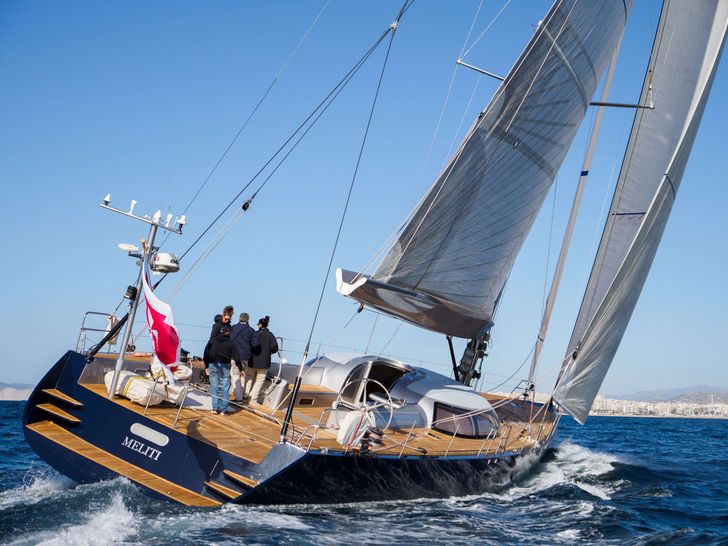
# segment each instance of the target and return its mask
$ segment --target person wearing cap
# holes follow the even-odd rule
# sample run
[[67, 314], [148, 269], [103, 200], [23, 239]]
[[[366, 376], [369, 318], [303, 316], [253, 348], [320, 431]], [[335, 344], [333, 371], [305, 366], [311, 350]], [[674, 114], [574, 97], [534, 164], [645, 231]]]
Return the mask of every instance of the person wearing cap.
[[251, 374], [247, 377], [246, 388], [246, 392], [249, 393], [251, 404], [257, 404], [259, 395], [266, 378], [266, 375], [271, 365], [271, 356], [279, 350], [275, 335], [268, 328], [270, 319], [268, 315], [258, 321], [258, 331], [252, 341], [252, 357], [250, 362]]

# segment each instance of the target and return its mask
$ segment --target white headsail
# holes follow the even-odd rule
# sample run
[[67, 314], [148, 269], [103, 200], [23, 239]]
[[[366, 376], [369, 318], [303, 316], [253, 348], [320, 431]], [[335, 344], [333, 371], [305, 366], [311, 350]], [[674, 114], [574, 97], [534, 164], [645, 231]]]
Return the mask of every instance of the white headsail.
[[607, 221], [554, 395], [555, 400], [580, 423], [584, 422], [620, 343], [652, 263], [675, 198], [701, 119], [724, 43], [728, 21], [728, 0], [665, 0], [641, 96], [641, 103], [646, 104], [651, 87], [655, 110], [640, 109], [636, 116]]
[[624, 27], [632, 0], [587, 1], [583, 0], [557, 0], [483, 113], [479, 117], [452, 159], [408, 219], [396, 241], [372, 276], [337, 270], [339, 292], [375, 308], [428, 329], [460, 337], [474, 338], [490, 327], [497, 302], [518, 253], [545, 198], [588, 106], [602, 73]]

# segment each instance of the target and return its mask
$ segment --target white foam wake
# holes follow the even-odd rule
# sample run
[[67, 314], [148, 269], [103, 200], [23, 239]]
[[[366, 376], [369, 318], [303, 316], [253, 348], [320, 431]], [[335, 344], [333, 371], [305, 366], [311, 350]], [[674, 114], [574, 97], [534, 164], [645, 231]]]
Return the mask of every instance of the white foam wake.
[[0, 492], [0, 510], [4, 510], [19, 505], [33, 505], [45, 499], [51, 498], [56, 496], [60, 493], [73, 487], [76, 484], [71, 480], [63, 476], [52, 471], [30, 471], [26, 477], [26, 483], [21, 486]]
[[145, 519], [145, 527], [146, 531], [158, 536], [170, 535], [186, 535], [190, 533], [200, 533], [207, 529], [229, 529], [233, 527], [243, 527], [249, 530], [270, 528], [275, 529], [285, 529], [289, 531], [303, 531], [310, 530], [311, 526], [305, 523], [301, 517], [283, 513], [275, 507], [262, 507], [230, 504], [226, 504], [217, 510], [206, 510], [203, 518], [199, 517], [197, 512], [193, 513], [185, 511], [167, 511], [157, 514], [146, 514]]
[[[542, 465], [536, 473], [525, 478], [521, 484], [508, 490], [508, 496], [520, 498], [525, 495], [530, 495], [557, 485], [566, 484], [573, 484], [592, 495], [606, 500], [610, 498], [610, 494], [614, 492], [614, 488], [602, 483], [598, 484], [593, 483], [594, 478], [608, 473], [614, 468], [613, 464], [620, 461], [617, 457], [610, 454], [589, 449], [572, 443], [567, 439], [559, 445], [555, 453], [555, 459]], [[516, 473], [516, 479], [520, 478]]]
[[12, 543], [16, 545], [33, 544], [40, 544], [50, 546], [92, 546], [119, 543], [136, 534], [138, 530], [138, 518], [124, 505], [122, 493], [117, 491], [112, 494], [110, 503], [95, 510], [94, 509], [85, 522], [73, 525], [65, 525], [58, 529], [46, 530], [25, 536]]

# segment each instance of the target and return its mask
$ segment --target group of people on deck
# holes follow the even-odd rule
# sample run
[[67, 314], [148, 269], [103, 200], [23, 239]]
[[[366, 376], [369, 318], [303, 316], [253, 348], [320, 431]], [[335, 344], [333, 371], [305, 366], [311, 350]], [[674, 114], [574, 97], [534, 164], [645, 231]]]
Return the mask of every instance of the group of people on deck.
[[229, 396], [232, 384], [235, 402], [258, 405], [258, 398], [271, 364], [271, 356], [279, 350], [275, 335], [268, 328], [270, 319], [267, 315], [257, 322], [257, 330], [249, 326], [249, 313], [240, 313], [238, 324], [232, 325], [234, 310], [233, 306], [226, 306], [222, 314], [216, 316], [204, 354], [205, 373], [209, 377], [212, 409], [213, 414], [227, 415]]

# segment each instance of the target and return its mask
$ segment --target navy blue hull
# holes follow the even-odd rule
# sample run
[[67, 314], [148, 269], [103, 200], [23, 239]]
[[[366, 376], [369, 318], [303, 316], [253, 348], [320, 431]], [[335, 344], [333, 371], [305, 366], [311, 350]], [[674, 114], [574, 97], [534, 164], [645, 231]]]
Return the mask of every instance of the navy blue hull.
[[[79, 378], [86, 364], [84, 355], [69, 351], [49, 371], [31, 395], [24, 416], [24, 425], [49, 420], [49, 414], [38, 408], [37, 404], [48, 403], [51, 397], [42, 389], [57, 389], [83, 404], [83, 408], [63, 407], [65, 411], [80, 420], [76, 425], [53, 417], [55, 423], [86, 442], [148, 472], [202, 496], [220, 502], [226, 501], [262, 504], [329, 503], [442, 497], [473, 494], [497, 490], [509, 484], [515, 462], [525, 453], [502, 453], [495, 457], [398, 457], [304, 451], [289, 444], [280, 444], [274, 447], [264, 461], [258, 464], [219, 449], [210, 443], [191, 437], [182, 430], [173, 430], [115, 403], [80, 385]], [[88, 483], [114, 478], [120, 475], [24, 426], [25, 436], [29, 444], [40, 457], [63, 474], [80, 483]], [[135, 422], [156, 430], [170, 438], [166, 446], [155, 448], [159, 453], [140, 448], [130, 449], [131, 427]], [[260, 482], [254, 489], [232, 481], [223, 473], [224, 469]], [[235, 498], [224, 498], [204, 484], [213, 481], [240, 493]], [[148, 493], [160, 497], [158, 492], [138, 484]], [[535, 459], [544, 451], [544, 445], [535, 453], [528, 453]]]
[[251, 491], [245, 498], [245, 502], [261, 504], [337, 503], [425, 498], [438, 498], [467, 495], [499, 490], [510, 483], [516, 456], [493, 459], [456, 458], [440, 459], [348, 456], [313, 453], [307, 455], [293, 467]]

